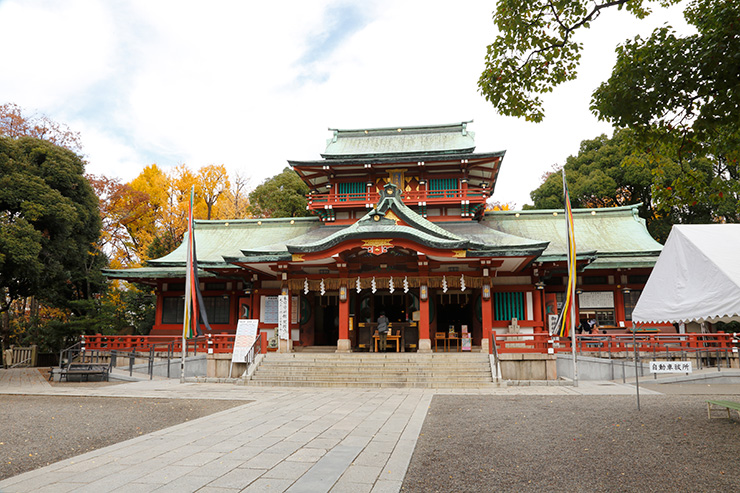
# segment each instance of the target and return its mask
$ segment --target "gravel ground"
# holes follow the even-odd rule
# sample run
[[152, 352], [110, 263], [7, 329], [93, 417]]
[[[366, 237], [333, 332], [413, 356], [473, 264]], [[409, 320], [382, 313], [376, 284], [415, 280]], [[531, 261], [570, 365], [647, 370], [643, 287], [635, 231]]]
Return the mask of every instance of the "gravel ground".
[[[403, 492], [565, 491], [574, 492], [638, 491], [642, 492], [691, 491], [740, 491], [740, 422], [736, 419], [707, 419], [706, 396], [668, 395], [641, 397], [641, 410], [637, 412], [635, 396], [434, 396], [402, 487]], [[712, 399], [737, 400], [737, 395], [728, 396], [714, 395]]]
[[3, 395], [0, 400], [0, 480], [93, 450], [220, 411], [248, 403], [248, 401], [162, 399], [52, 396], [27, 396]]

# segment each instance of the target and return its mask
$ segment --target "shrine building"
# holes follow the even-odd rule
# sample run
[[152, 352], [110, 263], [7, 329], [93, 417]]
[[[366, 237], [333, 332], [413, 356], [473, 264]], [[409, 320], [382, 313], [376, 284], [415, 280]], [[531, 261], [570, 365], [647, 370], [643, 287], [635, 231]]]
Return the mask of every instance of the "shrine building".
[[[474, 134], [465, 123], [394, 128], [334, 129], [319, 160], [288, 162], [309, 188], [308, 208], [314, 217], [194, 221], [201, 289], [213, 332], [234, 334], [239, 318], [259, 319], [259, 327], [280, 351], [319, 346], [334, 346], [338, 352], [373, 351], [376, 320], [382, 310], [390, 318], [392, 333], [398, 336], [392, 350], [428, 352], [465, 337], [474, 350], [488, 351], [491, 331], [529, 333], [547, 331], [564, 299], [566, 284], [566, 221], [562, 210], [489, 211], [486, 204], [493, 194], [505, 151], [475, 153]], [[631, 325], [631, 312], [662, 247], [651, 238], [636, 206], [573, 210], [578, 261], [577, 304], [580, 319], [597, 319], [600, 329], [609, 333], [625, 333]], [[150, 335], [182, 334], [186, 251], [184, 243], [170, 254], [147, 262], [147, 267], [105, 271], [108, 277], [149, 284], [156, 289], [156, 321]], [[278, 338], [278, 295], [289, 294], [289, 332]]]

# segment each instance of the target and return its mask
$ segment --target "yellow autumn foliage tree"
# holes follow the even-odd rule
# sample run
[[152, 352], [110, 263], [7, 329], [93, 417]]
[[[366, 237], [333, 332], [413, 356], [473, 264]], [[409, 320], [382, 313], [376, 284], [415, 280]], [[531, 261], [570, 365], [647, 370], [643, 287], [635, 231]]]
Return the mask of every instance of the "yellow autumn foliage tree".
[[195, 171], [183, 164], [166, 171], [154, 163], [143, 169], [137, 177], [127, 184], [121, 184], [112, 180], [111, 190], [106, 194], [107, 202], [100, 205], [109, 209], [106, 224], [111, 245], [106, 248], [114, 267], [126, 267], [139, 266], [148, 259], [161, 257], [172, 251], [180, 244], [187, 228], [187, 218], [191, 188], [195, 190], [194, 215], [195, 219], [235, 219], [247, 217], [245, 212], [248, 205], [246, 184], [248, 180], [237, 174], [232, 183], [225, 165], [206, 165]]

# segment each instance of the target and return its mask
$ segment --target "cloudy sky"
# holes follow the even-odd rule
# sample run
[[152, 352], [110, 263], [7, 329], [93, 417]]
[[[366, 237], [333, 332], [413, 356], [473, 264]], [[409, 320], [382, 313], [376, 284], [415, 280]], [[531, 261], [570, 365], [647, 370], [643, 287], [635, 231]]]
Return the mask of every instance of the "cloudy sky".
[[590, 92], [610, 74], [616, 43], [669, 21], [681, 25], [680, 10], [660, 11], [644, 22], [611, 11], [579, 39], [586, 43], [579, 79], [547, 95], [546, 122], [535, 124], [501, 116], [478, 94], [476, 83], [482, 69], [486, 46], [496, 35], [490, 16], [496, 1], [316, 0], [275, 1], [93, 0], [0, 0], [0, 48], [3, 60], [0, 75], [0, 103], [17, 103], [29, 114], [44, 114], [81, 132], [89, 172], [131, 180], [151, 162], [167, 168], [184, 163], [195, 169], [208, 164], [225, 164], [229, 170], [250, 177], [250, 187], [281, 171], [288, 159], [318, 159], [332, 128], [389, 127], [475, 120], [469, 127], [476, 134], [477, 152], [507, 150], [493, 198], [520, 206], [529, 201], [529, 192], [539, 185], [541, 175], [577, 152], [580, 141], [611, 131], [609, 125], [597, 121], [588, 110]]

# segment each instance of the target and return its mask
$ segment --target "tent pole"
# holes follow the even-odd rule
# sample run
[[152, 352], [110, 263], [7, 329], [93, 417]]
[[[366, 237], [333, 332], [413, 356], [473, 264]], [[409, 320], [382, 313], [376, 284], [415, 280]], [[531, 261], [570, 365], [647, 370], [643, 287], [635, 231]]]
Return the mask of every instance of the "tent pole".
[[636, 330], [637, 330], [634, 320], [632, 324], [633, 338], [633, 346], [635, 362], [635, 376], [636, 392], [637, 404], [638, 412], [640, 409], [639, 383], [638, 360], [638, 354], [636, 342]]

